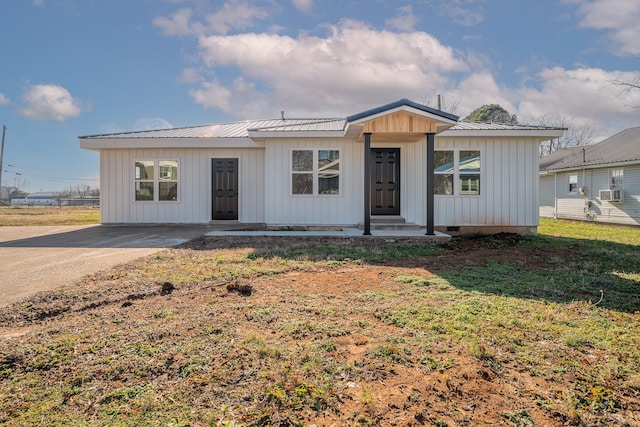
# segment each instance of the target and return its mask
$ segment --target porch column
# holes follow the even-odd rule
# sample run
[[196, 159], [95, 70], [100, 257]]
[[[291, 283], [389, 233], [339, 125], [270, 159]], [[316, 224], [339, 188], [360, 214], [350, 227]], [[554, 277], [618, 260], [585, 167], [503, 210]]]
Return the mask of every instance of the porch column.
[[435, 235], [434, 224], [434, 202], [435, 198], [434, 183], [435, 151], [434, 147], [435, 143], [435, 133], [426, 133], [426, 162], [427, 174], [426, 209], [426, 235]]
[[363, 235], [371, 235], [370, 227], [371, 197], [371, 175], [370, 162], [371, 140], [372, 133], [364, 133], [364, 231]]

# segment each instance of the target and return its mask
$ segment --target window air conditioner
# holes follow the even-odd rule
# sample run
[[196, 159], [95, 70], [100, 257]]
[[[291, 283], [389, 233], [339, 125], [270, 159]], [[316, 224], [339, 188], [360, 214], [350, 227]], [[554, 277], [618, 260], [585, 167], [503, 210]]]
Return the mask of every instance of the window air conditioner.
[[623, 201], [624, 197], [623, 194], [623, 190], [615, 189], [611, 190], [600, 190], [599, 193], [599, 197], [601, 201], [615, 202], [619, 202]]

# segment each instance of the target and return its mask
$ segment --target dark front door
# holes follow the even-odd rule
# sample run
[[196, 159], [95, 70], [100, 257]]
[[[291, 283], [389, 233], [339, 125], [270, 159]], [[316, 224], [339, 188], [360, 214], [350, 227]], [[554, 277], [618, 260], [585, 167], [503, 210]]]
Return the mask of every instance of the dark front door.
[[212, 159], [212, 216], [213, 220], [238, 220], [238, 158], [221, 158], [219, 159]]
[[400, 215], [400, 148], [394, 148], [386, 149], [372, 148], [371, 153], [371, 215]]

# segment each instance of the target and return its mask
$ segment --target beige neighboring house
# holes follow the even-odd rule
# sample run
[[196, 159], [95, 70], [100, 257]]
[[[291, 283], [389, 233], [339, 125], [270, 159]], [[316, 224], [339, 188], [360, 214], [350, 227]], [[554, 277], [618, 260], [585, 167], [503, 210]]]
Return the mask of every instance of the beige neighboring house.
[[622, 131], [596, 144], [562, 149], [545, 157], [540, 160], [540, 216], [632, 225], [640, 225], [640, 127], [633, 127]]
[[452, 233], [469, 231], [535, 233], [539, 222], [538, 189], [539, 143], [562, 135], [563, 129], [530, 126], [474, 123], [459, 121], [457, 116], [405, 99], [342, 118], [276, 118], [199, 126], [79, 137], [80, 147], [100, 152], [101, 221], [106, 224], [151, 223], [203, 223], [234, 222], [246, 224], [265, 224], [271, 227], [360, 227], [365, 235], [377, 226], [420, 227], [429, 235], [437, 231]]

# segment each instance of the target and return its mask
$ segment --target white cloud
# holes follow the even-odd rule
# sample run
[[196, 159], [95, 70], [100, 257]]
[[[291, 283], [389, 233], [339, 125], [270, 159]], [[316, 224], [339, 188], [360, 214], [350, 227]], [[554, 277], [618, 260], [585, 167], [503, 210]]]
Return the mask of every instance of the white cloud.
[[171, 18], [161, 17], [155, 17], [154, 24], [162, 29], [165, 34], [171, 36], [191, 35], [193, 31], [190, 25], [190, 21], [192, 13], [192, 9], [182, 9], [174, 14]]
[[78, 99], [72, 97], [68, 90], [61, 86], [49, 84], [43, 85], [35, 85], [27, 87], [22, 96], [23, 107], [19, 112], [25, 117], [36, 120], [49, 120], [62, 121], [79, 116], [83, 111], [88, 111], [90, 107], [82, 105]]
[[218, 34], [226, 34], [233, 29], [245, 29], [253, 26], [255, 20], [260, 20], [268, 18], [268, 14], [266, 10], [259, 7], [252, 6], [249, 2], [237, 0], [233, 0], [224, 4], [222, 8], [216, 13], [208, 15], [206, 19], [209, 29]]
[[386, 26], [392, 29], [403, 32], [409, 32], [414, 30], [418, 22], [418, 17], [413, 13], [413, 9], [412, 5], [407, 5], [398, 9], [398, 14], [394, 17], [389, 19], [385, 22]]
[[314, 4], [313, 0], [291, 0], [292, 5], [298, 10], [304, 12], [310, 12], [312, 9]]
[[[371, 99], [384, 102], [404, 97], [414, 98], [441, 90], [452, 83], [445, 73], [468, 70], [467, 63], [451, 49], [441, 44], [432, 36], [424, 32], [398, 33], [375, 30], [361, 22], [344, 20], [339, 25], [330, 27], [326, 38], [302, 35], [297, 38], [274, 34], [241, 34], [229, 36], [212, 36], [200, 39], [202, 60], [209, 67], [236, 67], [244, 77], [244, 83], [268, 87], [270, 104], [291, 110], [291, 106], [300, 111], [317, 111], [319, 105], [332, 110], [334, 114], [341, 112], [353, 113], [354, 103], [360, 101], [362, 106], [370, 106]], [[238, 87], [225, 88], [218, 80], [190, 93], [197, 102], [212, 108], [212, 102], [227, 112], [239, 112], [244, 109], [236, 93]], [[221, 101], [210, 101], [211, 96], [219, 96]]]
[[10, 100], [4, 94], [0, 93], [0, 106], [9, 104]]
[[640, 106], [640, 91], [626, 92], [620, 87], [613, 84], [614, 80], [631, 81], [635, 77], [634, 73], [609, 71], [597, 68], [581, 68], [569, 70], [559, 67], [544, 69], [538, 76], [541, 82], [540, 89], [528, 87], [520, 89], [513, 94], [519, 99], [519, 117], [539, 117], [543, 115], [559, 117], [565, 117], [577, 124], [595, 124], [595, 128], [605, 120], [609, 127], [604, 130], [605, 134], [614, 132], [626, 127], [637, 125], [637, 112], [630, 108], [629, 105]]
[[640, 22], [640, 2], [633, 0], [575, 0], [570, 3], [579, 3], [578, 12], [581, 18], [580, 25], [585, 28], [590, 28], [610, 31], [610, 38], [614, 44], [615, 50], [622, 55], [640, 55], [640, 32], [638, 28], [638, 22]]

